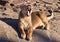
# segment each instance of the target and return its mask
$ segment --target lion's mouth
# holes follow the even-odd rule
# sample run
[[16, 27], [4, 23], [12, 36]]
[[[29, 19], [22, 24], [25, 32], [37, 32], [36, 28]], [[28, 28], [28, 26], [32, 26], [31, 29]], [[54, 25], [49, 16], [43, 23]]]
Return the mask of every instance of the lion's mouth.
[[29, 12], [28, 10], [26, 15], [29, 16], [30, 16]]
[[31, 9], [27, 9], [27, 16], [30, 16]]

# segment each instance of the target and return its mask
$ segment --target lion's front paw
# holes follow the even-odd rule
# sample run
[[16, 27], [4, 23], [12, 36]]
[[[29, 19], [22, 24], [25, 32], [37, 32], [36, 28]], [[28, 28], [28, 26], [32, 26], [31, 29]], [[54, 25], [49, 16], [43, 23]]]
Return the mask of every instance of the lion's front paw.
[[26, 34], [21, 34], [21, 38], [24, 39], [26, 38]]
[[28, 42], [30, 40], [32, 40], [32, 37], [27, 37]]

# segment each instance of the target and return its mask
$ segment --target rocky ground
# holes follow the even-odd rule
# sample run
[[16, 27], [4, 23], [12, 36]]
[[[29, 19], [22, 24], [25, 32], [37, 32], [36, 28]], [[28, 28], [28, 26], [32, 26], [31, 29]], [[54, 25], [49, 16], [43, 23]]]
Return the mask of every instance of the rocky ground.
[[[1, 0], [0, 3], [0, 42], [60, 42], [60, 0]], [[25, 40], [27, 39], [21, 39], [19, 35], [20, 35], [20, 33], [18, 29], [18, 17], [20, 9], [20, 4], [26, 2], [24, 1], [28, 2], [26, 1], [30, 1], [30, 3], [36, 2], [35, 3], [31, 5], [34, 7], [33, 10], [37, 10], [42, 9], [46, 14], [46, 12], [49, 13], [45, 10], [47, 10], [47, 8], [52, 8], [54, 12], [53, 11], [54, 15], [54, 18], [48, 22], [51, 24], [51, 30], [47, 31], [49, 30], [36, 29], [33, 34], [33, 39], [30, 41]]]

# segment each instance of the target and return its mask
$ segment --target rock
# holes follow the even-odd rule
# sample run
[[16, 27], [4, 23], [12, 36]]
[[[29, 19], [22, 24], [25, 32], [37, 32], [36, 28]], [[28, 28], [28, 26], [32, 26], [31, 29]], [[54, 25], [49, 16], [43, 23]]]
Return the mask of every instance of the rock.
[[50, 3], [55, 3], [60, 0], [43, 0], [43, 2]]
[[12, 3], [17, 4], [21, 3], [20, 2], [20, 0], [12, 0]]
[[[8, 39], [8, 41], [19, 42], [18, 34], [17, 33], [13, 28], [4, 22], [0, 20], [0, 39], [5, 40], [7, 41]], [[2, 40], [0, 40], [0, 41], [1, 41]]]

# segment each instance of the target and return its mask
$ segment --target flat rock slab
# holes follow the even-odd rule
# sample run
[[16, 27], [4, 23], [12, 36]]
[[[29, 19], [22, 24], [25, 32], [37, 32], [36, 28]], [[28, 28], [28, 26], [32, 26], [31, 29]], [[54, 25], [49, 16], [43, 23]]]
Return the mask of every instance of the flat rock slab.
[[14, 41], [15, 42], [19, 42], [19, 40], [17, 32], [10, 26], [4, 22], [0, 20], [0, 41], [5, 42], [5, 41], [9, 42]]

